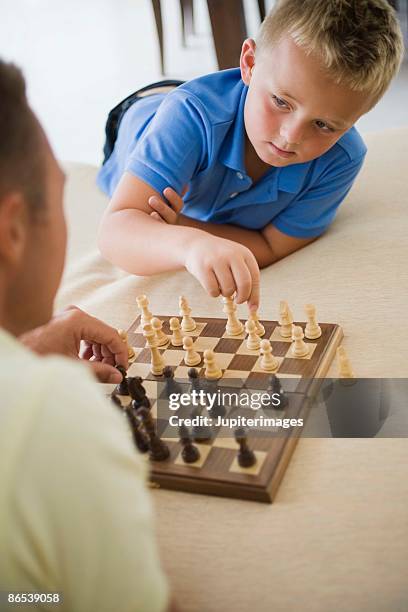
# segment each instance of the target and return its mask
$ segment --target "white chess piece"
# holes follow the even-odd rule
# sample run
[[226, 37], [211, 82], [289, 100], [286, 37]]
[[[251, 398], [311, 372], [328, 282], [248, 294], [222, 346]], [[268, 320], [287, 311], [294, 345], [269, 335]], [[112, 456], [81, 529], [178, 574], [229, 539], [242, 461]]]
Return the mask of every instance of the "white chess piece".
[[280, 304], [279, 315], [280, 313], [279, 320], [279, 324], [280, 326], [279, 331], [281, 336], [285, 338], [291, 338], [293, 329], [293, 317], [291, 312], [286, 301], [281, 301]]
[[154, 375], [158, 376], [163, 374], [163, 370], [165, 366], [164, 360], [157, 346], [156, 341], [156, 335], [151, 325], [146, 325], [143, 329], [143, 334], [146, 339], [151, 352], [151, 371]]
[[201, 361], [201, 357], [199, 353], [193, 348], [193, 339], [189, 336], [183, 337], [183, 348], [186, 352], [184, 359], [185, 364], [188, 366], [194, 366], [198, 365]]
[[183, 339], [180, 327], [180, 323], [179, 321], [176, 317], [172, 317], [169, 322], [170, 330], [172, 331], [172, 335], [170, 340], [172, 345], [175, 346], [182, 346], [183, 344]]
[[322, 335], [322, 331], [316, 319], [316, 307], [312, 304], [305, 304], [305, 310], [308, 320], [308, 321], [305, 327], [305, 337], [309, 339], [317, 339]]
[[141, 327], [143, 328], [146, 324], [150, 324], [152, 317], [153, 316], [148, 307], [149, 303], [148, 299], [146, 295], [142, 294], [136, 298], [136, 301], [138, 305], [142, 312], [141, 315]]
[[126, 345], [128, 353], [128, 359], [132, 361], [135, 357], [135, 353], [133, 347], [130, 346], [127, 333], [123, 330], [119, 329], [118, 332], [119, 336], [121, 337], [123, 341]]
[[269, 372], [273, 372], [277, 370], [279, 366], [279, 359], [273, 355], [272, 348], [270, 341], [266, 339], [261, 341], [261, 351], [262, 357], [260, 363], [261, 368]]
[[151, 325], [154, 331], [155, 331], [156, 337], [157, 346], [162, 347], [160, 346], [164, 346], [168, 344], [169, 340], [168, 336], [162, 331], [162, 327], [163, 323], [162, 322], [159, 318], [155, 317], [154, 316], [151, 320]]
[[180, 296], [179, 301], [179, 313], [182, 318], [181, 329], [186, 332], [193, 331], [196, 327], [196, 323], [191, 316], [191, 309], [188, 304], [187, 300], [184, 296]]
[[242, 323], [238, 318], [236, 314], [237, 309], [233, 297], [223, 297], [222, 300], [224, 304], [223, 308], [223, 312], [227, 314], [227, 318], [226, 331], [227, 335], [232, 336], [236, 336], [240, 334], [244, 331], [244, 327]]
[[248, 335], [246, 343], [247, 348], [251, 350], [259, 350], [260, 346], [260, 339], [256, 331], [256, 323], [252, 320], [248, 320], [245, 324], [245, 330]]
[[204, 358], [205, 370], [204, 374], [207, 379], [220, 379], [222, 376], [222, 371], [217, 364], [215, 360], [215, 353], [210, 349], [204, 350]]
[[343, 346], [337, 347], [337, 354], [339, 369], [339, 378], [356, 378], [352, 370], [351, 364], [349, 360], [345, 350]]
[[260, 323], [257, 312], [256, 311], [252, 311], [249, 315], [248, 320], [253, 320], [256, 326], [256, 332], [259, 337], [261, 337], [265, 334], [265, 330], [264, 326]]
[[299, 326], [293, 326], [292, 338], [293, 342], [291, 348], [292, 356], [297, 357], [304, 357], [308, 355], [310, 348], [303, 340], [304, 336], [303, 329]]

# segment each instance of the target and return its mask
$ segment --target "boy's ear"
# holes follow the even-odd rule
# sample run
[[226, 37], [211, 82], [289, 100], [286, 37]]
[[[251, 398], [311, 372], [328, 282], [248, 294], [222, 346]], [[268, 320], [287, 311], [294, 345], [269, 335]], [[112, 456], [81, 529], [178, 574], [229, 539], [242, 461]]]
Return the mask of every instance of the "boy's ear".
[[242, 47], [240, 59], [240, 67], [242, 80], [244, 81], [245, 85], [249, 86], [252, 74], [252, 71], [255, 65], [255, 58], [256, 44], [253, 39], [246, 39], [243, 44]]
[[29, 223], [27, 207], [23, 195], [17, 192], [11, 192], [3, 197], [0, 201], [0, 261], [13, 267], [18, 266], [24, 256], [29, 228]]

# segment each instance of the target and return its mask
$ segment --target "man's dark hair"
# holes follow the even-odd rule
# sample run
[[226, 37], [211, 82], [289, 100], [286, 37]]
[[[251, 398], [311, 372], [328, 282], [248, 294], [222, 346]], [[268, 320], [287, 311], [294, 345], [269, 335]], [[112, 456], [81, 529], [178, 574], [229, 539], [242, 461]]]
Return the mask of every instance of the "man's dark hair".
[[20, 69], [13, 64], [0, 60], [0, 201], [6, 194], [14, 191], [22, 193], [33, 216], [44, 206], [45, 178], [45, 149], [39, 125], [27, 101], [25, 81]]

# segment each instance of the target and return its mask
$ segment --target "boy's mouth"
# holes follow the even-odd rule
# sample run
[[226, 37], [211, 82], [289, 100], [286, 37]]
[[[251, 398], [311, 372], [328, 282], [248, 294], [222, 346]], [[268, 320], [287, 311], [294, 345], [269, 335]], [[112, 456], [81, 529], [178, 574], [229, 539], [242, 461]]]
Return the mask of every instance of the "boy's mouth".
[[286, 151], [277, 147], [274, 143], [270, 142], [269, 143], [269, 144], [272, 149], [274, 153], [281, 157], [286, 158], [287, 158], [291, 157], [297, 153], [290, 151]]

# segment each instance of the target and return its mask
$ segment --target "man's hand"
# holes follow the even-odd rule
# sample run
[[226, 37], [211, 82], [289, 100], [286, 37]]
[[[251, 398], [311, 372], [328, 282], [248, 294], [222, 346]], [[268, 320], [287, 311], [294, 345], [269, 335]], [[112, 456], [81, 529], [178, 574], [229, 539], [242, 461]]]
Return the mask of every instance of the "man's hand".
[[187, 185], [183, 190], [181, 198], [176, 191], [169, 187], [168, 187], [162, 192], [168, 202], [168, 203], [156, 196], [151, 196], [148, 201], [149, 206], [154, 210], [150, 215], [150, 216], [162, 222], [175, 225], [178, 221], [178, 216], [184, 205], [182, 197], [187, 190]]
[[204, 288], [211, 296], [216, 297], [221, 294], [226, 297], [232, 296], [236, 292], [236, 303], [242, 303], [247, 301], [250, 310], [258, 309], [260, 295], [260, 274], [258, 265], [254, 256], [248, 248], [238, 243], [222, 238], [207, 234], [199, 237], [186, 246], [185, 266], [188, 271], [195, 276]]
[[127, 369], [128, 365], [127, 347], [115, 329], [73, 306], [62, 313], [54, 317], [50, 322], [23, 335], [20, 339], [28, 348], [41, 355], [52, 354], [58, 354], [77, 359], [90, 360], [90, 366], [100, 382], [111, 383], [121, 382], [122, 376], [114, 366], [120, 365]]

